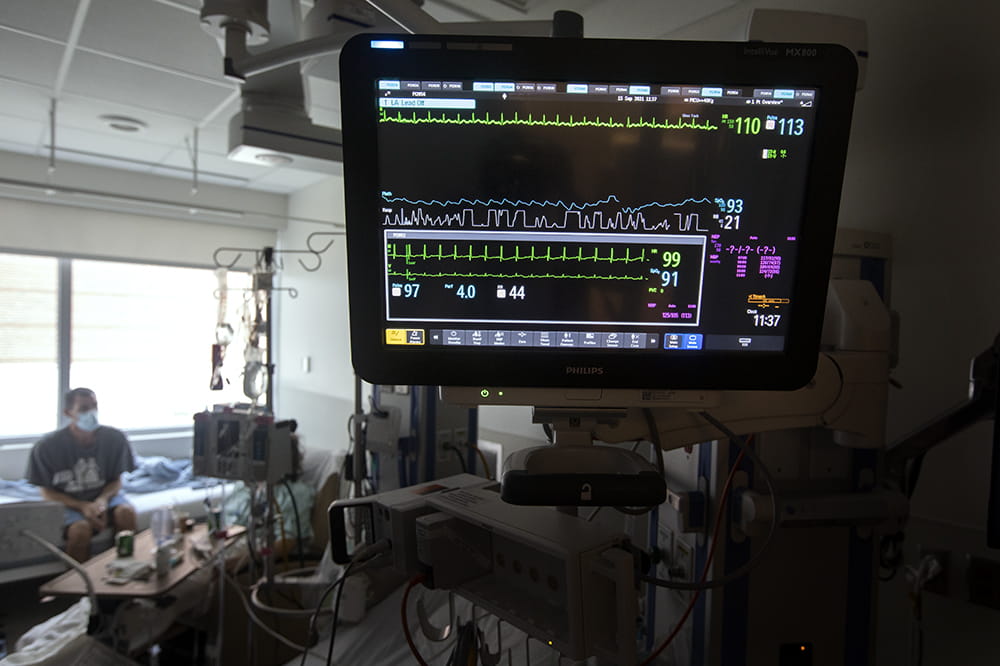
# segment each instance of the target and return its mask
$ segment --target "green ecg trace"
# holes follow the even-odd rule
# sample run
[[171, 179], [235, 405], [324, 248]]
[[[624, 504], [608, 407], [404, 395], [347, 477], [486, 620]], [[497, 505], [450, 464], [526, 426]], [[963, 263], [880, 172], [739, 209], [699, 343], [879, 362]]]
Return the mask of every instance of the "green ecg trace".
[[469, 118], [457, 117], [448, 117], [443, 113], [438, 117], [433, 116], [429, 110], [426, 116], [418, 117], [415, 111], [407, 118], [400, 111], [395, 115], [388, 114], [385, 109], [381, 109], [379, 123], [474, 125], [507, 126], [511, 125], [532, 126], [566, 127], [639, 128], [646, 128], [672, 130], [679, 129], [689, 129], [707, 131], [720, 129], [707, 120], [703, 122], [679, 120], [675, 123], [665, 120], [661, 122], [652, 119], [648, 121], [641, 117], [636, 122], [627, 117], [624, 122], [615, 120], [610, 117], [603, 120], [599, 117], [590, 119], [586, 116], [575, 121], [571, 114], [567, 120], [562, 119], [558, 113], [552, 120], [545, 113], [537, 120], [532, 113], [526, 118], [520, 117], [516, 111], [513, 118], [506, 118], [502, 112], [499, 118], [491, 118], [488, 112], [478, 119], [474, 111]]
[[507, 279], [572, 279], [595, 280], [617, 280], [640, 281], [647, 278], [640, 276], [616, 276], [573, 274], [531, 274], [509, 273], [471, 273], [449, 272], [432, 273], [412, 272], [408, 270], [401, 272], [388, 270], [388, 276], [403, 278], [408, 281], [412, 281], [418, 278], [484, 278]]
[[563, 246], [561, 252], [554, 255], [550, 246], [546, 246], [544, 254], [537, 253], [534, 246], [530, 246], [530, 253], [521, 255], [519, 247], [515, 246], [515, 254], [505, 256], [503, 245], [499, 249], [499, 254], [491, 255], [488, 245], [484, 245], [482, 254], [474, 253], [471, 245], [467, 252], [459, 252], [458, 245], [454, 245], [450, 253], [443, 250], [443, 246], [439, 244], [436, 252], [429, 252], [425, 243], [421, 251], [415, 252], [410, 244], [406, 244], [403, 252], [397, 251], [395, 244], [390, 243], [387, 247], [387, 255], [389, 259], [404, 259], [407, 265], [415, 265], [414, 259], [452, 260], [520, 261], [544, 260], [549, 261], [587, 261], [615, 263], [619, 262], [626, 263], [646, 261], [646, 252], [644, 248], [638, 256], [632, 256], [630, 248], [626, 248], [625, 256], [614, 257], [614, 247], [609, 250], [608, 256], [600, 256], [596, 247], [592, 255], [584, 256], [583, 249], [579, 248], [576, 254], [567, 254], [567, 247]]

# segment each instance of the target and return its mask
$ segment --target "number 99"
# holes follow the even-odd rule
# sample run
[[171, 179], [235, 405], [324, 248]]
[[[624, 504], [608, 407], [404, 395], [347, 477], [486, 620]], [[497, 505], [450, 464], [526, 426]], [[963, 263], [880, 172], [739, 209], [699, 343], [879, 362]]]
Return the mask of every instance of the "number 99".
[[679, 266], [681, 262], [681, 255], [679, 251], [671, 251], [662, 253], [663, 265], [666, 267], [670, 268]]

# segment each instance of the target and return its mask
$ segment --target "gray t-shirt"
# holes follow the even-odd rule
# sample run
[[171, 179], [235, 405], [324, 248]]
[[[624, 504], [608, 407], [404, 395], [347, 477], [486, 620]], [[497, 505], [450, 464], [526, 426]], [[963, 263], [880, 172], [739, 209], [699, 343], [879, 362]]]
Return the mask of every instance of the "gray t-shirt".
[[136, 468], [131, 448], [124, 434], [115, 428], [101, 426], [96, 430], [94, 443], [88, 446], [77, 444], [68, 426], [44, 437], [34, 445], [28, 464], [27, 477], [32, 484], [56, 490], [81, 501], [93, 501], [107, 484], [119, 478], [122, 473]]

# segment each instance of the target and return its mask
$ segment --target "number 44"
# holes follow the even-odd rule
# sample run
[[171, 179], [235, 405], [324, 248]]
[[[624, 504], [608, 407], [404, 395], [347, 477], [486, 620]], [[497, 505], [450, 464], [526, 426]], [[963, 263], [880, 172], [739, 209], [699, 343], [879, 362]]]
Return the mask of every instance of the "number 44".
[[502, 284], [497, 286], [496, 294], [497, 298], [504, 299], [504, 298], [519, 299], [523, 300], [525, 297], [525, 289], [523, 285], [515, 285], [506, 290]]

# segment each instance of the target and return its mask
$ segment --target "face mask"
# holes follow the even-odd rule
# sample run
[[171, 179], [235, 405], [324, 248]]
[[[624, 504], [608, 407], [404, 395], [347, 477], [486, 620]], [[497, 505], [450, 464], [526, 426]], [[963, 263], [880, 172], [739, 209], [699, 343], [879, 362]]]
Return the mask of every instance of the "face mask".
[[96, 409], [87, 411], [78, 414], [75, 421], [76, 427], [86, 432], [93, 432], [99, 427], [98, 418], [98, 413]]

